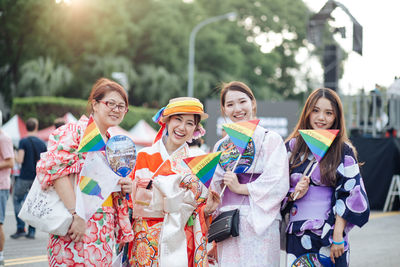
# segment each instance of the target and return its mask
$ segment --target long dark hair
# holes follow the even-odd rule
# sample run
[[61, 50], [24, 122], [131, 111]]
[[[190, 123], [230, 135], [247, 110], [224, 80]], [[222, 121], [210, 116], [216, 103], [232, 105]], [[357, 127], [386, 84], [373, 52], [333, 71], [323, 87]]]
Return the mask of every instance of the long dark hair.
[[[330, 129], [338, 129], [339, 132], [325, 155], [320, 163], [321, 181], [324, 184], [332, 186], [336, 185], [336, 170], [340, 163], [343, 156], [344, 143], [347, 143], [353, 150], [356, 155], [356, 152], [347, 136], [345, 123], [342, 104], [340, 99], [336, 92], [328, 88], [320, 88], [313, 91], [308, 97], [301, 114], [298, 122], [292, 133], [288, 137], [286, 140], [287, 142], [293, 138], [297, 138], [289, 160], [290, 164], [290, 171], [304, 163], [311, 152], [301, 136], [300, 138], [299, 130], [306, 129], [312, 129], [309, 118], [317, 102], [321, 98], [325, 98], [330, 101], [336, 119]], [[303, 159], [300, 158], [304, 155]]]

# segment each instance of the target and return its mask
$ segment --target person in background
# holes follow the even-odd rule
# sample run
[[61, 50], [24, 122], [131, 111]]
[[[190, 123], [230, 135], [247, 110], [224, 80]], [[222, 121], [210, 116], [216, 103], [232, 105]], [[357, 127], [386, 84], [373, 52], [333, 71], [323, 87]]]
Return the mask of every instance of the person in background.
[[[4, 258], [3, 251], [5, 242], [5, 238], [3, 229], [3, 225], [5, 218], [7, 200], [8, 200], [10, 188], [10, 179], [11, 171], [14, 165], [14, 154], [12, 140], [0, 129], [0, 267], [4, 266]], [[0, 110], [0, 127], [2, 126], [2, 113]]]
[[[219, 209], [217, 213], [232, 210], [238, 208], [240, 217], [239, 222], [239, 236], [225, 239], [212, 248], [209, 255], [218, 261], [218, 266], [263, 266], [280, 267], [280, 244], [279, 223], [281, 219], [280, 205], [289, 188], [288, 160], [284, 143], [280, 135], [258, 125], [240, 161], [235, 170], [231, 170], [236, 161], [231, 162], [229, 156], [226, 162], [217, 166], [210, 188], [220, 193], [226, 185]], [[257, 104], [252, 90], [244, 83], [237, 81], [233, 81], [222, 86], [220, 97], [220, 107], [222, 115], [234, 123], [256, 119]], [[227, 135], [214, 146], [214, 151], [226, 151], [234, 146], [228, 134]]]
[[30, 239], [35, 239], [35, 228], [31, 226], [28, 227], [28, 233], [25, 232], [25, 223], [17, 216], [31, 187], [36, 175], [36, 165], [41, 153], [47, 150], [44, 142], [36, 136], [39, 124], [37, 118], [29, 118], [26, 122], [27, 131], [28, 131], [27, 137], [20, 140], [19, 145], [18, 152], [16, 156], [16, 163], [21, 164], [20, 175], [16, 178], [13, 190], [13, 201], [15, 216], [17, 223], [17, 231], [9, 237], [16, 239], [22, 236], [25, 236]]
[[[76, 199], [74, 191], [75, 184], [79, 184], [80, 174], [84, 165], [89, 152], [78, 153], [79, 145], [89, 122], [87, 116], [82, 116], [79, 121], [67, 124], [56, 129], [50, 136], [48, 144], [48, 152], [43, 155], [37, 166], [37, 176], [43, 189], [53, 186], [65, 206], [72, 215], [73, 219], [68, 233], [64, 236], [50, 234], [48, 246], [48, 266], [112, 266], [114, 243], [123, 244], [132, 240], [133, 236], [128, 214], [128, 205], [125, 195], [132, 193], [132, 181], [128, 178], [121, 178], [117, 183], [122, 186], [120, 191], [111, 193], [87, 222], [75, 213]], [[105, 78], [101, 78], [93, 86], [88, 101], [88, 112], [92, 117], [104, 141], [107, 142], [110, 137], [109, 128], [120, 124], [128, 110], [128, 99], [125, 89], [117, 83]]]
[[[287, 231], [287, 263], [289, 267], [297, 257], [307, 253], [319, 253], [330, 258], [336, 267], [349, 266], [349, 243], [348, 234], [355, 224], [361, 228], [369, 219], [369, 203], [357, 161], [357, 152], [347, 137], [342, 104], [338, 95], [332, 89], [322, 88], [313, 91], [307, 99], [299, 120], [293, 132], [287, 137], [286, 144], [289, 156], [290, 174], [290, 189], [283, 203], [283, 208], [290, 213]], [[338, 129], [339, 132], [321, 161], [318, 163], [298, 131], [303, 129]], [[310, 176], [309, 172], [305, 173], [309, 163], [311, 171], [314, 164], [318, 164]]]

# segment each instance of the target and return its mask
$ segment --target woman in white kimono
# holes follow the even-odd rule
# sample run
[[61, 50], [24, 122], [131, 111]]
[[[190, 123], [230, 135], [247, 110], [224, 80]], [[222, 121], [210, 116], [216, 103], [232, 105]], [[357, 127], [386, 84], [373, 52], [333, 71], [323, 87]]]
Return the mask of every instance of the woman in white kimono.
[[191, 141], [194, 136], [199, 137], [204, 134], [204, 130], [200, 124], [200, 120], [209, 117], [204, 111], [202, 103], [197, 99], [185, 97], [171, 99], [166, 107], [160, 110], [153, 119], [161, 125], [160, 129], [154, 144], [139, 151], [134, 171], [131, 177], [134, 181], [133, 212], [133, 222], [134, 240], [130, 243], [128, 257], [130, 266], [152, 266], [197, 267], [208, 266], [207, 255], [207, 235], [208, 225], [211, 219], [210, 214], [215, 211], [219, 203], [218, 195], [214, 192], [209, 195], [207, 189], [192, 173], [183, 161], [183, 159], [191, 156], [187, 141]]
[[[228, 135], [221, 139], [214, 147], [214, 151], [221, 150], [226, 152], [217, 168], [212, 181], [211, 188], [220, 193], [225, 184], [227, 187], [221, 199], [221, 205], [216, 213], [239, 208], [240, 212], [239, 227], [239, 236], [228, 238], [216, 244], [218, 253], [215, 253], [215, 243], [209, 257], [217, 256], [218, 266], [279, 266], [280, 256], [280, 245], [279, 222], [281, 220], [280, 205], [286, 195], [289, 185], [288, 163], [285, 146], [281, 136], [258, 125], [253, 135], [235, 170], [231, 170], [239, 155]], [[256, 118], [256, 100], [250, 88], [243, 83], [234, 81], [223, 85], [220, 98], [222, 116], [229, 118], [233, 122], [237, 122], [251, 120]]]

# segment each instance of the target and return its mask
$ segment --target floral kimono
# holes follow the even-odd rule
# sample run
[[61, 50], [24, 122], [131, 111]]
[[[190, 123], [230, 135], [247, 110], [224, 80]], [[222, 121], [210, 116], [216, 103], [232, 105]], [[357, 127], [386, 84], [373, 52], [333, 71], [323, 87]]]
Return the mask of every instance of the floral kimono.
[[[113, 250], [115, 241], [119, 244], [128, 242], [134, 239], [128, 214], [128, 206], [127, 202], [120, 192], [113, 192], [105, 201], [102, 206], [97, 211], [88, 221], [86, 227], [87, 227], [83, 242], [73, 242], [69, 236], [58, 236], [50, 234], [48, 246], [48, 258], [49, 266], [111, 266], [113, 257]], [[66, 176], [71, 176], [78, 177], [84, 163], [87, 153], [78, 153], [76, 152], [88, 122], [87, 118], [83, 116], [77, 123], [69, 123], [55, 130], [50, 136], [48, 144], [48, 152], [41, 154], [41, 159], [37, 165], [37, 177], [40, 181], [43, 189], [53, 185], [54, 180]]]
[[207, 225], [204, 216], [205, 198], [207, 194], [207, 190], [191, 172], [182, 159], [189, 157], [189, 148], [186, 143], [169, 156], [161, 138], [150, 147], [142, 149], [138, 154], [135, 169], [132, 175], [135, 185], [145, 184], [134, 189], [133, 198], [133, 228], [135, 236], [129, 247], [128, 258], [131, 266], [208, 266], [206, 244]]
[[[267, 131], [258, 125], [235, 171], [241, 184], [247, 184], [249, 195], [242, 195], [234, 193], [226, 187], [219, 212], [240, 208], [239, 231], [239, 236], [229, 238], [217, 244], [219, 266], [274, 266], [279, 267], [280, 257], [280, 246], [279, 223], [281, 219], [280, 210], [280, 205], [289, 188], [288, 163], [285, 146], [281, 136], [272, 131]], [[228, 135], [215, 145], [214, 151], [225, 151], [221, 157], [220, 163], [217, 167], [210, 187], [217, 192], [221, 192], [223, 175], [227, 170], [231, 170], [237, 159], [238, 154]]]
[[[362, 178], [360, 173], [358, 164], [352, 149], [349, 145], [345, 144], [343, 153], [343, 157], [340, 164], [337, 168], [336, 175], [337, 179], [335, 188], [322, 183], [318, 165], [310, 176], [310, 185], [306, 195], [302, 198], [288, 204], [287, 210], [289, 210], [290, 218], [287, 228], [287, 262], [288, 266], [298, 257], [306, 253], [319, 253], [329, 258], [336, 213], [347, 221], [343, 234], [343, 238], [345, 241], [345, 252], [342, 256], [335, 260], [335, 266], [348, 266], [349, 262], [349, 245], [348, 234], [351, 229], [356, 225], [360, 227], [368, 221], [369, 215], [369, 204]], [[307, 160], [301, 165], [292, 170], [290, 177], [290, 188], [289, 193], [293, 192], [296, 185], [303, 175], [307, 166], [315, 157], [311, 154]], [[289, 155], [290, 154], [297, 139], [293, 138], [286, 144]], [[287, 199], [284, 200], [284, 207], [285, 207]]]

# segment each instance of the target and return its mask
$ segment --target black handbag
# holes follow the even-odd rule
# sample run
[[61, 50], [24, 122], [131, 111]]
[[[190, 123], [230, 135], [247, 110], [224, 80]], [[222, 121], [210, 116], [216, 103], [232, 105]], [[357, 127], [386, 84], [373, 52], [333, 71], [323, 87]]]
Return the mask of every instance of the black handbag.
[[[237, 209], [226, 211], [219, 214], [212, 222], [209, 228], [208, 233], [208, 242], [213, 242], [211, 241], [219, 242], [224, 240], [230, 237], [235, 237], [239, 236], [239, 209], [243, 202], [246, 197], [243, 197], [242, 201]], [[253, 172], [248, 182], [251, 182], [253, 177]], [[255, 164], [256, 165], [258, 158], [257, 156]], [[264, 135], [262, 144], [266, 136]], [[241, 156], [240, 156], [238, 160], [239, 161]]]
[[223, 212], [216, 217], [212, 222], [209, 228], [208, 234], [208, 238], [209, 242], [213, 241], [218, 242], [222, 241], [230, 237], [234, 237], [239, 236], [239, 209], [232, 210]]

